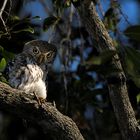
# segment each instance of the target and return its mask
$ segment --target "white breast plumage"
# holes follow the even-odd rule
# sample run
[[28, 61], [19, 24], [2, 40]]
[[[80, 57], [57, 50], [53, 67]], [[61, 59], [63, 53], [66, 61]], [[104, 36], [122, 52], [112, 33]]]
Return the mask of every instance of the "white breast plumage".
[[[17, 58], [18, 57], [17, 55], [13, 61], [16, 61], [13, 63], [17, 63], [18, 65], [15, 65], [9, 66], [9, 82], [12, 87], [22, 90], [27, 93], [36, 93], [37, 96], [41, 98], [45, 99], [47, 94], [45, 81], [46, 77], [43, 77], [47, 75], [43, 73], [45, 72], [34, 62], [27, 57], [26, 60], [22, 61]], [[17, 62], [18, 59], [18, 63]], [[19, 62], [20, 60], [20, 64]]]

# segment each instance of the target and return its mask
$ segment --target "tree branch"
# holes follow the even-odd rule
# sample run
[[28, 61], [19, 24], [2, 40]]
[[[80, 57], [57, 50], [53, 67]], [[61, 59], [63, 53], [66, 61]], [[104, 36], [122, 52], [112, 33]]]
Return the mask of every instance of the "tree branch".
[[2, 7], [0, 10], [0, 18], [1, 18], [4, 10], [8, 1], [9, 0], [4, 0]]
[[[108, 85], [110, 97], [114, 110], [117, 120], [123, 139], [128, 140], [136, 140], [140, 139], [140, 127], [135, 117], [135, 113], [134, 113], [133, 109], [129, 100], [127, 88], [125, 79], [125, 75], [118, 55], [115, 55], [113, 59], [112, 60], [112, 65], [116, 67], [118, 69], [122, 71], [115, 74], [117, 75], [113, 75], [118, 79], [118, 83], [110, 83], [108, 79]], [[92, 37], [97, 41], [100, 51], [107, 50], [116, 50], [116, 49], [113, 43], [112, 39], [109, 35], [104, 25], [98, 15], [96, 11], [96, 8], [92, 0], [83, 0], [77, 8], [81, 17], [81, 19], [83, 23]]]
[[0, 18], [5, 29], [7, 32], [7, 28], [4, 20], [3, 19], [2, 15], [6, 6], [6, 5], [8, 1], [9, 0], [4, 0], [3, 3], [2, 8], [0, 10]]
[[42, 129], [44, 133], [45, 134], [50, 132], [54, 134], [55, 139], [62, 140], [84, 140], [84, 139], [75, 123], [68, 117], [62, 114], [50, 103], [43, 103], [42, 106], [38, 105], [37, 101], [35, 99], [34, 101], [34, 96], [25, 93], [16, 89], [11, 88], [11, 87], [4, 83], [0, 82], [0, 109], [1, 109], [19, 117], [22, 118], [32, 121], [33, 123], [37, 123]]

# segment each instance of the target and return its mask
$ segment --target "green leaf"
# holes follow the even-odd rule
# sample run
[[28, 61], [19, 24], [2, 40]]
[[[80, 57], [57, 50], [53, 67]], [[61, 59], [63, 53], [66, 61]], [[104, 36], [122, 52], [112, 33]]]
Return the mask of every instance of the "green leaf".
[[16, 16], [10, 16], [11, 20], [14, 21], [20, 21], [20, 17]]
[[14, 58], [14, 54], [5, 50], [2, 52], [2, 56], [5, 58], [6, 62], [7, 62], [12, 59]]
[[3, 36], [7, 35], [7, 32], [0, 31], [0, 38]]
[[129, 56], [126, 56], [125, 59], [125, 65], [126, 65], [125, 69], [127, 72], [129, 74], [133, 76], [136, 74], [135, 69], [135, 67], [133, 62], [130, 57], [129, 59]]
[[46, 17], [48, 18], [44, 19], [43, 28], [43, 30], [46, 31], [52, 26], [55, 25], [61, 20], [60, 17], [50, 16], [51, 17]]
[[1, 45], [0, 47], [0, 53], [3, 58], [5, 58], [6, 62], [7, 62], [12, 59], [14, 58], [14, 54], [5, 50], [4, 49]]
[[2, 58], [0, 62], [0, 72], [3, 72], [5, 70], [6, 66], [6, 62], [5, 58]]
[[125, 35], [130, 38], [136, 40], [140, 42], [140, 25], [134, 25], [136, 26], [131, 26], [127, 28], [124, 32]]
[[39, 16], [35, 16], [33, 17], [32, 18], [32, 19], [36, 19], [41, 20], [41, 17]]
[[101, 53], [102, 64], [103, 64], [112, 59], [115, 54], [116, 56], [117, 51], [113, 50], [106, 50]]
[[89, 92], [87, 92], [82, 96], [80, 100], [82, 101], [80, 102], [89, 102], [87, 103], [91, 102], [95, 102], [96, 100], [96, 96], [99, 95], [103, 95], [107, 93], [107, 90], [102, 88], [98, 88], [100, 89], [95, 89]]
[[139, 93], [136, 97], [138, 105], [140, 102], [140, 95]]
[[125, 58], [126, 63], [128, 72], [129, 72], [129, 74], [133, 75], [138, 74], [139, 71], [140, 73], [140, 60], [139, 62], [140, 58], [140, 52], [134, 49], [135, 48], [126, 47], [125, 49], [126, 53]]
[[122, 70], [117, 68], [111, 64], [106, 64], [104, 65], [88, 65], [86, 66], [86, 70], [92, 72], [90, 71], [94, 71], [98, 73], [99, 74], [100, 74], [105, 77], [111, 76], [116, 74], [122, 72]]
[[118, 17], [117, 19], [117, 14], [115, 13], [114, 8], [113, 9], [112, 7], [108, 9], [105, 14], [104, 19], [104, 23], [107, 29], [114, 31], [115, 31], [117, 25], [119, 21]]
[[5, 77], [1, 74], [0, 77], [0, 81], [5, 83], [8, 84], [9, 84]]
[[136, 75], [132, 77], [132, 79], [137, 87], [140, 87], [140, 75]]
[[1, 54], [4, 50], [4, 49], [1, 45], [0, 47], [0, 52]]
[[64, 5], [68, 7], [70, 6], [71, 2], [71, 0], [65, 0], [65, 4]]
[[135, 48], [126, 47], [125, 50], [126, 51], [125, 58], [125, 67], [124, 67], [126, 72], [130, 75], [130, 77], [134, 82], [137, 86], [138, 87], [140, 87], [140, 60], [139, 62], [140, 58], [140, 52], [134, 49]]
[[12, 31], [12, 33], [17, 33], [24, 32], [28, 32], [33, 34], [34, 33], [34, 29], [33, 28], [29, 26], [30, 27], [26, 28], [16, 31]]
[[98, 56], [92, 56], [89, 60], [85, 62], [85, 64], [90, 65], [99, 65], [104, 64], [112, 59], [112, 58], [117, 52], [118, 51], [110, 50], [106, 50], [104, 51]]
[[101, 65], [101, 57], [95, 56], [91, 57], [88, 61], [85, 62], [86, 65]]
[[62, 2], [64, 1], [60, 0], [53, 0], [54, 5], [58, 7], [61, 7], [62, 6]]

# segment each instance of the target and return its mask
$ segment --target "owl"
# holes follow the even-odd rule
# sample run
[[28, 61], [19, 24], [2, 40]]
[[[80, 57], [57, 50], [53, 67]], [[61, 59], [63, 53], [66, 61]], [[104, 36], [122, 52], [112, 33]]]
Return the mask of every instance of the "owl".
[[47, 67], [49, 63], [52, 63], [56, 55], [56, 47], [53, 45], [45, 41], [39, 40], [33, 40], [31, 41], [26, 43], [24, 46], [22, 53], [19, 54], [15, 56], [15, 58], [8, 64], [7, 69], [8, 72], [7, 72], [9, 84], [14, 88], [16, 88], [30, 94], [32, 93], [36, 95], [37, 99], [43, 100], [46, 99], [47, 95], [47, 83], [46, 79], [48, 72], [48, 71]]

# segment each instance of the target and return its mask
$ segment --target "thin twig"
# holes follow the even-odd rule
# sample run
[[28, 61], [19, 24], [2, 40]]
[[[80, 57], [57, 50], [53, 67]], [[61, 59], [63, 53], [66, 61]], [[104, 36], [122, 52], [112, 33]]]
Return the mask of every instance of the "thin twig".
[[6, 5], [8, 1], [9, 0], [4, 0], [3, 5], [0, 11], [0, 18], [7, 33], [7, 28], [5, 23], [2, 17], [2, 15], [6, 6]]
[[8, 30], [4, 21], [2, 17], [0, 17], [1, 20], [4, 27], [6, 31], [7, 33], [8, 31]]
[[0, 17], [2, 17], [3, 12], [5, 8], [8, 1], [9, 0], [4, 0], [3, 5], [0, 11]]
[[7, 16], [6, 20], [5, 21], [6, 24], [8, 20], [9, 19], [12, 8], [12, 3], [13, 5], [12, 0], [9, 0], [9, 4], [10, 4], [8, 12], [5, 11], [3, 12], [6, 12]]

